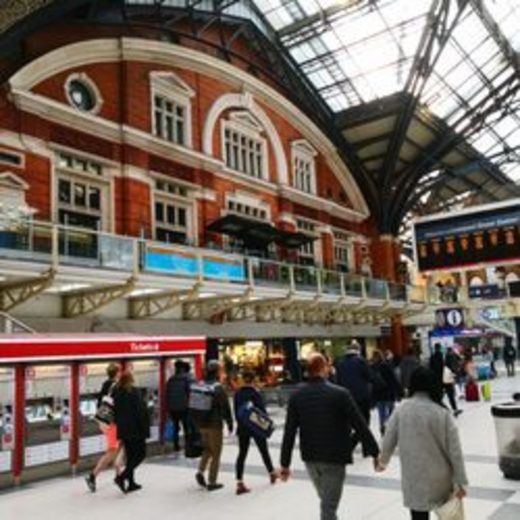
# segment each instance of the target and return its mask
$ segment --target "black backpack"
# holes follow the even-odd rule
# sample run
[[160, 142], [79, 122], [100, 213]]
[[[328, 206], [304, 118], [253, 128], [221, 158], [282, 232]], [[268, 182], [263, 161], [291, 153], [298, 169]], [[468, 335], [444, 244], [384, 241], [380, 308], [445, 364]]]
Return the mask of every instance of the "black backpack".
[[166, 392], [167, 405], [170, 412], [183, 412], [187, 410], [189, 398], [190, 386], [188, 378], [185, 377], [171, 376], [167, 383]]

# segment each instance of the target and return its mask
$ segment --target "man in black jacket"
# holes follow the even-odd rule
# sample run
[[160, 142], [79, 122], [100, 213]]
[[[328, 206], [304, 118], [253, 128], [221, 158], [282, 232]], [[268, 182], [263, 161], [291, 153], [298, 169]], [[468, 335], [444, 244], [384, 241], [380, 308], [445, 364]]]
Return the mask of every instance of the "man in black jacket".
[[173, 436], [174, 452], [180, 451], [179, 435], [180, 431], [180, 426], [182, 425], [185, 441], [188, 435], [188, 407], [190, 384], [189, 371], [189, 364], [181, 360], [177, 360], [174, 365], [175, 369], [175, 373], [168, 379], [166, 387], [166, 396], [168, 409], [173, 425]]
[[285, 482], [289, 477], [291, 460], [297, 431], [299, 430], [301, 456], [321, 500], [321, 520], [337, 520], [337, 509], [340, 501], [346, 474], [346, 465], [352, 463], [351, 429], [354, 429], [360, 438], [366, 453], [374, 458], [374, 466], [376, 466], [379, 448], [356, 404], [348, 391], [327, 381], [328, 367], [325, 358], [320, 354], [314, 354], [310, 359], [308, 364], [309, 382], [292, 395], [289, 401], [281, 454], [281, 477]]

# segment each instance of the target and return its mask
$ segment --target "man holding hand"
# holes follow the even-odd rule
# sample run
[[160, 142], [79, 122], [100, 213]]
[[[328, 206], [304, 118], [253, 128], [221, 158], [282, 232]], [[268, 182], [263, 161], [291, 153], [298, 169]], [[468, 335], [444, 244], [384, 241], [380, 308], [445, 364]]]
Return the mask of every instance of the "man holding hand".
[[379, 451], [377, 443], [348, 390], [328, 382], [328, 366], [324, 356], [315, 353], [309, 360], [308, 367], [309, 381], [290, 397], [288, 407], [281, 453], [281, 479], [287, 481], [290, 475], [290, 465], [297, 431], [299, 430], [301, 456], [321, 501], [321, 520], [337, 520], [337, 510], [343, 490], [346, 474], [346, 465], [352, 463], [352, 429], [363, 444], [364, 453], [374, 458], [374, 464], [376, 468]]

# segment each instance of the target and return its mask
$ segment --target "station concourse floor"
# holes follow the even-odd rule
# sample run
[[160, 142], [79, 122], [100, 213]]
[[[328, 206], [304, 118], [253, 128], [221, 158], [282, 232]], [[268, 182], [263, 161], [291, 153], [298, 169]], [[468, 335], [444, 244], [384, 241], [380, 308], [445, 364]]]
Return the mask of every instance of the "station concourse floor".
[[[199, 489], [194, 480], [195, 462], [169, 456], [148, 459], [137, 471], [137, 481], [143, 485], [143, 490], [124, 496], [112, 482], [112, 471], [105, 472], [98, 478], [98, 491], [93, 495], [87, 490], [83, 476], [57, 478], [27, 485], [0, 493], [0, 520], [32, 520], [40, 517], [55, 520], [133, 520], [175, 518], [202, 520], [228, 520], [236, 518], [251, 520], [315, 520], [319, 518], [317, 497], [296, 451], [293, 464], [293, 477], [289, 482], [270, 485], [256, 448], [252, 444], [246, 466], [245, 482], [253, 489], [249, 495], [235, 496], [234, 461], [238, 450], [235, 436], [227, 436], [225, 441], [220, 478], [225, 487], [212, 493]], [[457, 419], [470, 481], [469, 497], [466, 501], [466, 519], [471, 520], [520, 520], [520, 481], [504, 480], [497, 465], [495, 433], [489, 403], [466, 403], [461, 400], [462, 415]], [[339, 511], [339, 520], [404, 520], [410, 518], [401, 503], [398, 459], [394, 458], [386, 472], [379, 476], [374, 473], [371, 459], [364, 459], [356, 452], [354, 465], [348, 467], [348, 477]], [[493, 383], [493, 401], [503, 401], [509, 399], [513, 391], [520, 391], [520, 375], [509, 379], [503, 373]], [[284, 410], [273, 408], [273, 414], [280, 425], [271, 440], [271, 452], [276, 465], [279, 457]], [[377, 418], [373, 414], [372, 427], [377, 430]]]

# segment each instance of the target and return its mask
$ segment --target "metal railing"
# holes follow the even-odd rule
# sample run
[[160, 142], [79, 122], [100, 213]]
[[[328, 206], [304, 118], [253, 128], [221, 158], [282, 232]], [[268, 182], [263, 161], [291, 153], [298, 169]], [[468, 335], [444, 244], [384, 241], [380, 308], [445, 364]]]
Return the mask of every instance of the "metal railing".
[[151, 273], [200, 281], [211, 281], [281, 289], [293, 292], [308, 292], [325, 296], [352, 297], [360, 299], [375, 299], [417, 303], [426, 302], [426, 291], [420, 288], [393, 283], [382, 280], [310, 266], [293, 264], [266, 259], [226, 253], [219, 251], [176, 244], [168, 244], [96, 231], [87, 229], [35, 221], [16, 222], [0, 220], [0, 258], [14, 260], [44, 262], [50, 264], [55, 269], [62, 265], [129, 272], [136, 276], [142, 273]]

